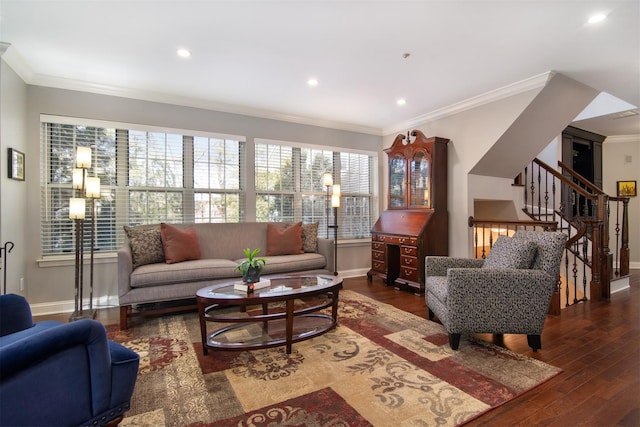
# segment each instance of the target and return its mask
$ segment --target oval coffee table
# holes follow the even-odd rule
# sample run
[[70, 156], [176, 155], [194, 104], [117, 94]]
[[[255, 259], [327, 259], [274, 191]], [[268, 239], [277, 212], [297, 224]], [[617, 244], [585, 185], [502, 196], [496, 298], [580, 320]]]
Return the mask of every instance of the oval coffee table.
[[[292, 343], [304, 340], [320, 335], [334, 328], [337, 324], [338, 297], [343, 282], [339, 276], [321, 275], [308, 275], [306, 276], [292, 276], [270, 277], [270, 286], [258, 289], [252, 293], [247, 293], [233, 289], [237, 281], [214, 285], [200, 289], [196, 294], [204, 354], [208, 355], [208, 349], [223, 350], [258, 349], [285, 345], [287, 354], [291, 353]], [[211, 331], [207, 329], [209, 323], [218, 323], [220, 327]], [[331, 307], [331, 315], [319, 311]]]

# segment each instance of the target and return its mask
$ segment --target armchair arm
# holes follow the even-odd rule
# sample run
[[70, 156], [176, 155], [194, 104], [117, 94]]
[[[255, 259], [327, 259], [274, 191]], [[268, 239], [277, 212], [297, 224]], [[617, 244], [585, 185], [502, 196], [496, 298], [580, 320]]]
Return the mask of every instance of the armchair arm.
[[512, 333], [538, 334], [542, 331], [554, 286], [554, 279], [542, 270], [494, 269], [462, 269], [454, 268], [448, 270], [447, 276], [448, 286], [447, 302], [451, 331], [497, 333], [508, 331]]
[[448, 268], [479, 268], [483, 265], [484, 261], [483, 259], [464, 258], [460, 258], [441, 256], [427, 256], [425, 259], [425, 268], [426, 276], [446, 276]]
[[0, 295], [0, 336], [4, 336], [10, 334], [30, 328], [33, 326], [32, 316], [30, 307], [27, 301], [24, 297], [14, 294], [8, 294], [4, 295]]

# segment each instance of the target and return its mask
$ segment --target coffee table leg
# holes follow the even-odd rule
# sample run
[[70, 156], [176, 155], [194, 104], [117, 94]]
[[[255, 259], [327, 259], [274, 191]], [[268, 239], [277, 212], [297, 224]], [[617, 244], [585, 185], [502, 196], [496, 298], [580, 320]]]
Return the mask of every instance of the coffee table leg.
[[336, 324], [337, 322], [338, 310], [339, 294], [339, 290], [335, 290], [332, 294], [333, 298], [332, 305], [332, 315], [333, 323]]
[[206, 305], [202, 302], [198, 300], [198, 309], [202, 341], [203, 353], [205, 356], [208, 354], [206, 326], [205, 315], [205, 311]]
[[292, 349], [293, 322], [294, 318], [294, 300], [289, 298], [286, 302], [286, 353], [291, 355]]

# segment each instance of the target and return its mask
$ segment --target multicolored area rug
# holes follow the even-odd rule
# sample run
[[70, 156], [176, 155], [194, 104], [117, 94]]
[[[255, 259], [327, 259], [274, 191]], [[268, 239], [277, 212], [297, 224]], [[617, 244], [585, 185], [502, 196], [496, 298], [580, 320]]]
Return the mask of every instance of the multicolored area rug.
[[560, 369], [487, 343], [470, 340], [462, 341], [459, 352], [448, 347], [448, 338], [442, 326], [345, 289], [340, 295], [339, 326], [322, 336], [294, 344], [292, 354], [286, 355], [284, 347], [251, 351], [210, 351], [208, 356], [203, 356], [197, 313], [146, 319], [127, 331], [109, 328], [111, 338], [133, 349], [141, 355], [141, 365], [131, 408], [120, 426], [393, 426], [451, 426], [460, 425], [514, 398], [558, 374]]

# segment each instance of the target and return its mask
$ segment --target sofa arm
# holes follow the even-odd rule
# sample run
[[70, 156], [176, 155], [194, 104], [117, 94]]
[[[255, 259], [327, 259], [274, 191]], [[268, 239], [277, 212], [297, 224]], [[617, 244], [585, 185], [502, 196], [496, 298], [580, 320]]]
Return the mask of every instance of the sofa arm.
[[481, 259], [465, 258], [460, 258], [441, 256], [427, 256], [425, 259], [425, 271], [426, 277], [433, 276], [446, 276], [448, 268], [481, 268], [485, 260]]
[[[450, 327], [454, 330], [461, 328], [467, 330], [479, 327], [484, 332], [490, 332], [494, 329], [503, 330], [507, 326], [512, 333], [540, 333], [543, 327], [555, 283], [553, 278], [541, 270], [495, 269], [475, 269], [453, 268], [448, 270], [447, 277], [448, 286], [447, 303], [449, 314], [460, 314], [450, 316]], [[473, 325], [468, 324], [469, 319], [473, 319]]]
[[326, 269], [332, 272], [336, 271], [334, 267], [334, 243], [333, 239], [330, 239], [318, 237], [318, 253], [324, 255], [326, 262]]
[[126, 294], [131, 290], [130, 281], [131, 274], [133, 270], [133, 265], [132, 254], [131, 249], [128, 243], [119, 250], [117, 255], [118, 271], [118, 295], [122, 296]]

